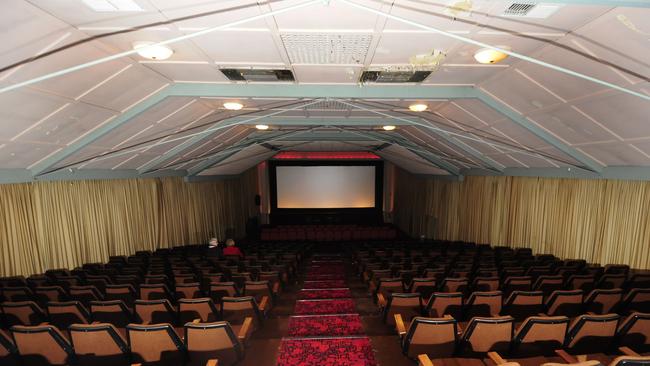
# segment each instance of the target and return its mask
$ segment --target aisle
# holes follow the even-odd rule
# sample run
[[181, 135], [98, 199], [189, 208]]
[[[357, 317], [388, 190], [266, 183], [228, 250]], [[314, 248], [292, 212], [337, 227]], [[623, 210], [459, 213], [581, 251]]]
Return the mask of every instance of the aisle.
[[302, 290], [299, 291], [294, 313], [289, 319], [287, 337], [282, 339], [277, 366], [306, 366], [310, 365], [337, 366], [376, 366], [377, 364], [369, 338], [365, 335], [360, 316], [357, 312], [354, 300], [346, 282], [345, 267], [340, 255], [314, 255], [308, 268]]

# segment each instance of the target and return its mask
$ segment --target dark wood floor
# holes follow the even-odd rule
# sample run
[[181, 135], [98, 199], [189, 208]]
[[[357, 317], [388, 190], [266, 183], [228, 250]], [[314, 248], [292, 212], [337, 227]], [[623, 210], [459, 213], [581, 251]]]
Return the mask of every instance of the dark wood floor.
[[[391, 328], [383, 324], [377, 307], [366, 292], [366, 288], [357, 276], [353, 275], [351, 269], [347, 267], [347, 280], [357, 307], [357, 311], [361, 316], [365, 333], [370, 339], [373, 346], [378, 363], [382, 366], [412, 366], [417, 363], [408, 359], [402, 355], [397, 335]], [[263, 328], [254, 334], [247, 348], [245, 359], [241, 362], [240, 366], [276, 366], [278, 354], [282, 337], [286, 336], [289, 316], [293, 314], [298, 290], [302, 288], [302, 281], [285, 289], [276, 305], [271, 311]], [[300, 274], [304, 273], [305, 268], [301, 268]]]

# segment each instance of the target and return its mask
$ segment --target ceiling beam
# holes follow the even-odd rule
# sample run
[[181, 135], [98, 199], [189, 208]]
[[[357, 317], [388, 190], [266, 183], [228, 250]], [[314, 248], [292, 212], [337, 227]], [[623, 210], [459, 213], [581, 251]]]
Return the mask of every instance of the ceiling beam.
[[[410, 123], [389, 118], [377, 117], [296, 117], [275, 116], [262, 119], [262, 121], [252, 122], [243, 122], [240, 124], [249, 125], [255, 125], [261, 123], [272, 126], [342, 126], [369, 127], [389, 125], [409, 125]], [[227, 120], [234, 122], [244, 119], [243, 117], [234, 117]], [[412, 121], [417, 121], [421, 118], [413, 118]]]
[[476, 97], [488, 106], [505, 116], [517, 125], [526, 129], [540, 139], [582, 164], [585, 169], [598, 173], [602, 172], [603, 166], [585, 154], [570, 146], [540, 127], [532, 122], [522, 115], [508, 106], [498, 101], [484, 92], [477, 89], [475, 92]]

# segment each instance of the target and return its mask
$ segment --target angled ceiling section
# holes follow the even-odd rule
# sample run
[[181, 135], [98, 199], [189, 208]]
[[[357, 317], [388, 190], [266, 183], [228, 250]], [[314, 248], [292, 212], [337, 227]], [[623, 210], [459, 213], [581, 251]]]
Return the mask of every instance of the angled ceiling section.
[[[211, 1], [133, 0], [143, 11], [127, 12], [94, 12], [81, 0], [11, 0], [4, 4], [0, 20], [4, 25], [0, 49], [0, 89], [67, 68], [133, 49], [134, 41], [163, 41], [252, 17], [261, 18], [170, 44], [174, 52], [169, 60], [148, 60], [133, 54], [0, 94], [0, 169], [31, 170], [38, 173], [72, 170], [105, 171], [131, 170], [143, 175], [166, 171], [195, 175], [235, 175], [281, 150], [320, 151], [372, 151], [416, 174], [463, 174], [478, 170], [495, 174], [553, 174], [575, 168], [594, 177], [607, 176], [608, 169], [650, 169], [650, 100], [650, 68], [648, 43], [650, 8], [614, 6], [606, 0], [534, 3], [533, 12], [549, 11], [544, 17], [503, 15], [514, 1], [395, 1], [355, 0], [350, 2], [406, 20], [390, 19], [337, 0], [328, 1], [262, 18], [266, 14], [305, 3], [299, 0], [260, 2], [241, 0]], [[415, 22], [458, 36], [497, 46], [631, 90], [639, 97], [513, 57], [491, 65], [478, 64], [473, 58], [478, 46], [416, 26]], [[265, 83], [229, 81], [221, 68], [270, 69], [291, 70], [296, 81], [272, 84], [279, 96], [264, 91]], [[365, 71], [432, 71], [424, 81], [414, 84], [359, 84], [361, 74]], [[230, 85], [233, 94], [173, 93], [183, 88], [201, 90]], [[354, 98], [327, 95], [325, 88], [335, 86]], [[407, 108], [414, 103], [427, 103], [428, 111], [414, 114]], [[224, 110], [226, 100], [244, 104], [242, 111]], [[416, 95], [420, 89], [449, 91], [436, 96]], [[266, 136], [254, 128], [259, 123], [271, 126]], [[81, 43], [43, 57], [38, 56], [76, 42]], [[396, 131], [382, 131], [382, 125], [396, 125]], [[452, 88], [462, 88], [464, 95], [452, 95]], [[284, 87], [296, 87], [287, 95], [281, 96]]]

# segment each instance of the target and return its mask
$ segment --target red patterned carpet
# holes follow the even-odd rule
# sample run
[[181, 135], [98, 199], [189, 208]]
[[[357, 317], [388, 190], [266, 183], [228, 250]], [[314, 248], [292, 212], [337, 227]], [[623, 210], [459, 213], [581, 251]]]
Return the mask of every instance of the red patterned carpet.
[[298, 294], [298, 299], [332, 299], [351, 298], [352, 296], [350, 290], [346, 288], [347, 289], [327, 289], [305, 290], [301, 290]]
[[333, 274], [309, 274], [306, 276], [306, 280], [309, 281], [333, 280], [344, 280], [346, 275], [342, 274], [335, 273]]
[[298, 315], [307, 315], [330, 314], [347, 314], [356, 312], [355, 303], [350, 299], [335, 299], [333, 300], [300, 300], [296, 302], [294, 313]]
[[347, 286], [344, 280], [324, 280], [322, 281], [305, 281], [303, 289], [320, 289], [341, 288], [346, 288]]
[[377, 366], [371, 345], [368, 337], [361, 337], [359, 338], [341, 338], [284, 340], [282, 342], [277, 366], [312, 366], [316, 365], [323, 366]]
[[331, 265], [312, 266], [307, 273], [309, 274], [307, 275], [328, 274], [336, 273], [340, 274], [344, 274], [344, 266], [342, 265], [331, 264]]
[[359, 314], [347, 314], [345, 315], [327, 315], [305, 316], [294, 316], [289, 319], [288, 334], [291, 337], [326, 336], [343, 336], [362, 335], [364, 332]]

